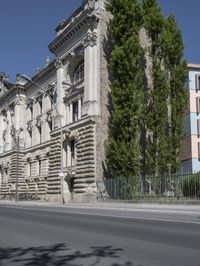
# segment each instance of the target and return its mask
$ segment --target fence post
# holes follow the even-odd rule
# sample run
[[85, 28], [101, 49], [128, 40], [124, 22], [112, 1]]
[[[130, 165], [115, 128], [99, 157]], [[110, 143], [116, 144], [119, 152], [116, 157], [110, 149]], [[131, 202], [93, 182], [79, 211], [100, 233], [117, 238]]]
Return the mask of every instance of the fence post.
[[176, 195], [178, 201], [179, 199], [179, 189], [180, 191], [179, 186], [179, 176], [177, 173], [176, 178]]

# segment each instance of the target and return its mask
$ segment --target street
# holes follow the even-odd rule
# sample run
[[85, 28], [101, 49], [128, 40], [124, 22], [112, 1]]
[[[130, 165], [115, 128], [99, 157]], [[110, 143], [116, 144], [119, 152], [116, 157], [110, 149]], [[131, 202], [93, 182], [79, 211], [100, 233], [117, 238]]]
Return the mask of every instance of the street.
[[200, 214], [196, 211], [167, 211], [163, 214], [161, 208], [156, 211], [136, 209], [125, 211], [121, 210], [83, 208], [73, 207], [73, 208], [49, 206], [3, 204], [1, 202], [0, 207], [0, 266], [24, 265], [59, 266], [65, 265], [74, 266], [175, 266], [200, 266]]

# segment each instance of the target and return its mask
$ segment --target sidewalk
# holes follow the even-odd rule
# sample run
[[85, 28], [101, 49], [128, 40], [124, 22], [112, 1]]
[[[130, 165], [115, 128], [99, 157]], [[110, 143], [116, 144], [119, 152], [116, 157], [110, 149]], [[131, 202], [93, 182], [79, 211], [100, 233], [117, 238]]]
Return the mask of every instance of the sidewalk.
[[111, 202], [103, 202], [81, 203], [71, 203], [73, 202], [63, 204], [59, 203], [46, 202], [32, 201], [17, 201], [19, 202], [12, 201], [0, 200], [0, 205], [7, 205], [28, 206], [40, 206], [64, 208], [79, 209], [107, 210], [134, 211], [153, 211], [151, 210], [158, 211], [171, 211], [173, 212], [178, 211], [195, 212], [199, 212], [199, 216], [200, 214], [200, 205], [180, 205], [172, 204], [174, 205], [169, 204], [145, 203], [133, 203]]

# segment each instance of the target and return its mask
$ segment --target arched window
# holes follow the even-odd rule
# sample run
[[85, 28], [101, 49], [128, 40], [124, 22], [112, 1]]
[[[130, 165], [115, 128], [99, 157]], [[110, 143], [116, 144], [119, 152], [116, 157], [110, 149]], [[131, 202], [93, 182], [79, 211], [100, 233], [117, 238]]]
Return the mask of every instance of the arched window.
[[75, 84], [79, 82], [84, 79], [84, 61], [82, 60], [76, 67], [73, 73], [73, 84]]

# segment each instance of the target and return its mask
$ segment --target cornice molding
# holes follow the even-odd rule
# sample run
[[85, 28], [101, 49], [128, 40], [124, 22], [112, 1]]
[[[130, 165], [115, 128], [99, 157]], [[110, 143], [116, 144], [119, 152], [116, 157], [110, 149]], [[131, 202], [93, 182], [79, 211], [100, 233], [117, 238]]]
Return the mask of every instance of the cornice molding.
[[56, 54], [57, 51], [70, 39], [78, 32], [84, 27], [92, 28], [93, 29], [97, 27], [99, 19], [98, 15], [94, 12], [91, 12], [91, 10], [87, 10], [81, 14], [80, 17], [76, 18], [73, 23], [62, 32], [53, 42], [49, 44], [49, 48], [52, 53]]

